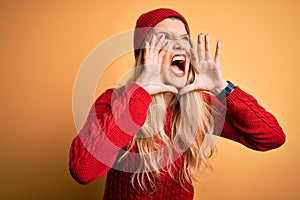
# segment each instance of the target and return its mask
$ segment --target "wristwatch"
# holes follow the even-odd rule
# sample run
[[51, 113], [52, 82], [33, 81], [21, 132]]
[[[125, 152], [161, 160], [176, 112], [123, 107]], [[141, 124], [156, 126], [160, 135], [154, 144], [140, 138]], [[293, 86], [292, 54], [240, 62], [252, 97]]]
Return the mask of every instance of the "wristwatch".
[[216, 98], [220, 100], [224, 100], [234, 89], [236, 86], [232, 83], [229, 81], [227, 81], [228, 84], [224, 90], [222, 90], [222, 92], [217, 95]]

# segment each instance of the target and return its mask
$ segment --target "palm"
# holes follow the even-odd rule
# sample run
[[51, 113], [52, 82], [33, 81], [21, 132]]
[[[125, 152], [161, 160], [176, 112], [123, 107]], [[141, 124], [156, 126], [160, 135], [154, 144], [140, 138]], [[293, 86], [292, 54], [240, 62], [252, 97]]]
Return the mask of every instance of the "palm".
[[207, 34], [205, 37], [205, 48], [202, 47], [202, 34], [199, 35], [197, 52], [193, 49], [191, 49], [191, 63], [195, 71], [195, 79], [193, 83], [184, 87], [180, 91], [180, 95], [194, 90], [206, 90], [216, 94], [219, 90], [223, 89], [227, 82], [223, 78], [221, 71], [220, 64], [220, 59], [221, 45], [220, 40], [217, 44], [215, 55], [214, 59], [212, 59], [210, 49], [209, 38]]
[[150, 45], [147, 41], [146, 43], [144, 59], [144, 69], [142, 73], [139, 77], [136, 82], [141, 85], [144, 89], [146, 89], [149, 94], [155, 94], [163, 92], [169, 92], [178, 93], [178, 89], [173, 86], [164, 84], [161, 79], [160, 75], [162, 64], [163, 57], [164, 57], [169, 47], [169, 45], [165, 46], [166, 50], [161, 50], [161, 49], [164, 44], [164, 37], [160, 38], [157, 42], [157, 39], [155, 35], [154, 35], [152, 39]]

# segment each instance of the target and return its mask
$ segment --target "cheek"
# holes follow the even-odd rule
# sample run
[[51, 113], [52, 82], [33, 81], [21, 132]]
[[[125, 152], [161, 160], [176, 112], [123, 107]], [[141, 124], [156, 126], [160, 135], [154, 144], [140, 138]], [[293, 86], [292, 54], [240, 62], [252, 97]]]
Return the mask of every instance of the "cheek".
[[169, 67], [171, 62], [171, 60], [170, 62], [171, 58], [172, 57], [168, 56], [165, 55], [162, 59], [162, 65], [165, 67]]

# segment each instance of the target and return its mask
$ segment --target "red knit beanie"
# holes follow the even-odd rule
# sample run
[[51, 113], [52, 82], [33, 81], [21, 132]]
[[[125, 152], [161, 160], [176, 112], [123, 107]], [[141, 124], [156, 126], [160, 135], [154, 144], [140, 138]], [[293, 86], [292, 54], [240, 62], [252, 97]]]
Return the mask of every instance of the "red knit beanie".
[[185, 25], [188, 33], [189, 35], [189, 28], [188, 24], [186, 20], [182, 15], [175, 11], [171, 9], [165, 8], [160, 8], [158, 9], [152, 10], [148, 12], [141, 15], [138, 19], [136, 23], [134, 34], [134, 52], [135, 58], [136, 58], [139, 52], [139, 50], [142, 46], [144, 39], [150, 30], [161, 21], [167, 18], [172, 17], [177, 17], [182, 20], [182, 21]]

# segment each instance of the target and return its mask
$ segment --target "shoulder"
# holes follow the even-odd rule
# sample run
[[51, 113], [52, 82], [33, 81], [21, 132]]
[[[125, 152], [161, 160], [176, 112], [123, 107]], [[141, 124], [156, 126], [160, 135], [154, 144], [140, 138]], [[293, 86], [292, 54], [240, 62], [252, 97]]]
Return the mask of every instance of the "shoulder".
[[108, 103], [110, 104], [113, 94], [115, 97], [115, 95], [119, 96], [117, 95], [123, 92], [121, 91], [124, 91], [124, 85], [123, 87], [117, 88], [110, 88], [108, 89], [100, 95], [98, 96], [95, 102], [96, 106], [98, 104]]

